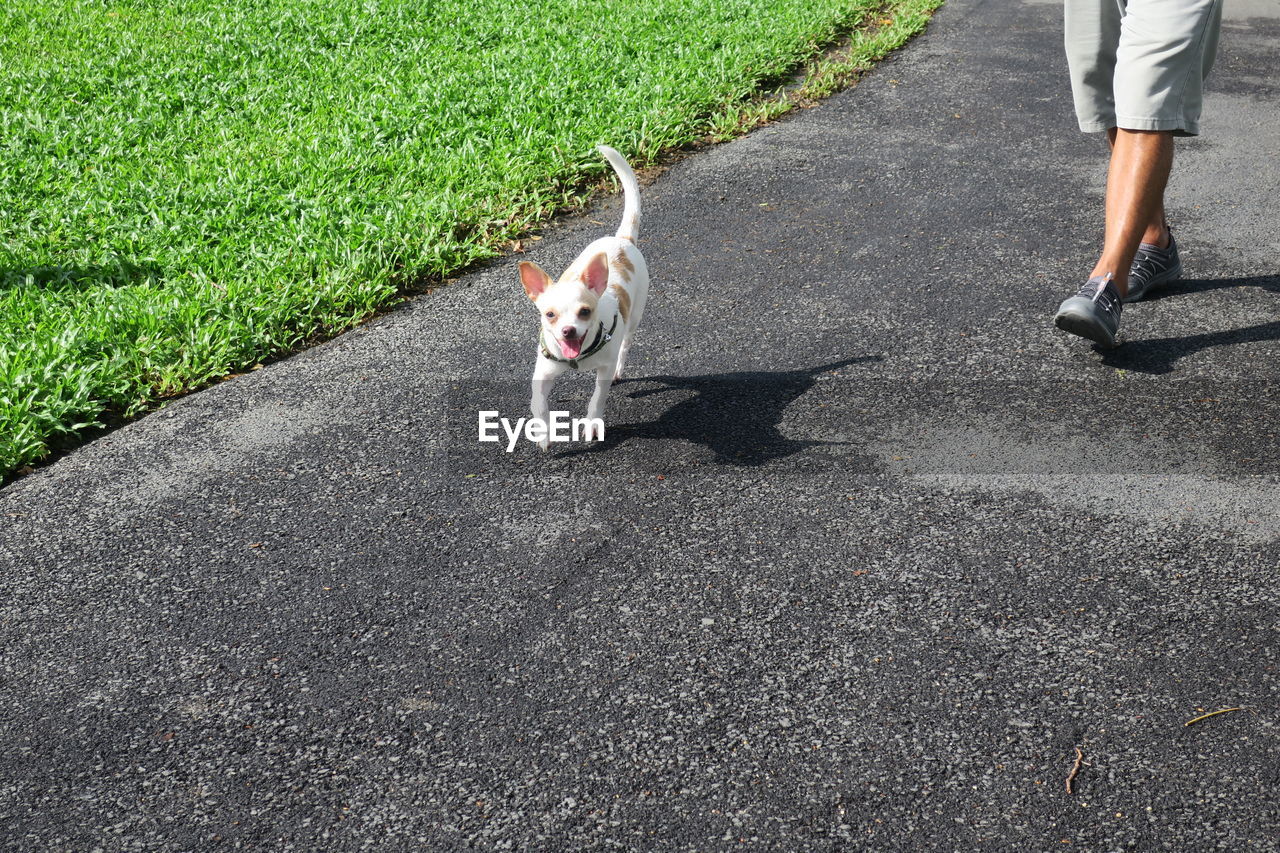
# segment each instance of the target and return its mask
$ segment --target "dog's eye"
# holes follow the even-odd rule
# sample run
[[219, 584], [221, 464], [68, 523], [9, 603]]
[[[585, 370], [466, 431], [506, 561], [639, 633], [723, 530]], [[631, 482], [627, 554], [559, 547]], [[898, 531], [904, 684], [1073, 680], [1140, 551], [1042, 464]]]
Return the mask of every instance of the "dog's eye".
[[555, 321], [556, 317], [556, 311], [547, 311], [545, 315], [547, 319]]
[[578, 317], [581, 319], [587, 319], [591, 314], [591, 309], [587, 307], [582, 307], [578, 312]]

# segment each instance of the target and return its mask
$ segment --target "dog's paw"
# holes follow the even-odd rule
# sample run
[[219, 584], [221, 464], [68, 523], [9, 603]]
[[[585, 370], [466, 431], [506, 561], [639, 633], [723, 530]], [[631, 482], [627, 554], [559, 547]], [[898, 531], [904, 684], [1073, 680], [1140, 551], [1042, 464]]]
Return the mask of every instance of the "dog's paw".
[[587, 442], [598, 441], [603, 441], [604, 435], [604, 430], [602, 422], [598, 424], [598, 429], [596, 423], [590, 423], [584, 428], [583, 440]]
[[623, 377], [623, 372], [620, 368], [619, 370], [615, 372], [612, 379], [612, 383], [615, 384], [621, 381]]
[[550, 446], [550, 442], [549, 438], [543, 438], [538, 440], [537, 444], [540, 450], [545, 453], [549, 451]]

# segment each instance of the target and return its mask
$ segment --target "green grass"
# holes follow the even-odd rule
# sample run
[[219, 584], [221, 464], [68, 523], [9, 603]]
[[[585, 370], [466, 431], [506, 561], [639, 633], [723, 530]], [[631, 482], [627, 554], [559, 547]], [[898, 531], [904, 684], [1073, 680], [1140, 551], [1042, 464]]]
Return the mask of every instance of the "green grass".
[[526, 5], [491, 0], [8, 0], [0, 7], [0, 476], [63, 446], [103, 422], [131, 416], [160, 401], [352, 325], [405, 290], [487, 257], [552, 213], [573, 204], [606, 168], [592, 149], [606, 141], [640, 164], [698, 138], [732, 136], [787, 109], [787, 99], [757, 97], [874, 11], [875, 31], [855, 36], [850, 59], [815, 65], [816, 92], [917, 32], [940, 0], [572, 0]]

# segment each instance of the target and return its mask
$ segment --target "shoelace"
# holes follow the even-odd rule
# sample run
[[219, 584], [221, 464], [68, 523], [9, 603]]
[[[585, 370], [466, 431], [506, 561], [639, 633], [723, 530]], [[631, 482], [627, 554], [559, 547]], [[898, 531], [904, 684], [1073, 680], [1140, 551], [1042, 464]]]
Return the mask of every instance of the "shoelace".
[[[1107, 311], [1114, 311], [1114, 305], [1111, 297], [1105, 295], [1106, 288], [1112, 283], [1113, 277], [1112, 273], [1107, 273], [1091, 297], [1092, 301], [1096, 303], [1100, 302], [1103, 309]], [[1084, 289], [1087, 289], [1087, 283]]]
[[1134, 265], [1141, 273], [1154, 276], [1169, 266], [1170, 255], [1173, 245], [1172, 228], [1166, 228], [1169, 240], [1169, 246], [1161, 248], [1153, 244], [1140, 244], [1134, 259]]
[[[1154, 276], [1167, 267], [1167, 263], [1162, 263], [1162, 259], [1158, 258], [1153, 251], [1140, 248], [1134, 259], [1134, 266], [1142, 275]], [[1156, 251], [1163, 252], [1167, 250], [1161, 250], [1157, 248]]]

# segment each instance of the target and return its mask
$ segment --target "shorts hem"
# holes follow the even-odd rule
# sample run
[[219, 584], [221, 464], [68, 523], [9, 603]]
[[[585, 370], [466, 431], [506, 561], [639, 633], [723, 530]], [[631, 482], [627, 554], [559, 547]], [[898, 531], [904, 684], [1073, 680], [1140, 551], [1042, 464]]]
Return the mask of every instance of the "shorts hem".
[[1104, 132], [1116, 126], [1114, 121], [1098, 120], [1086, 121], [1082, 120], [1078, 120], [1079, 128], [1082, 132], [1091, 133]]
[[1198, 122], [1189, 122], [1184, 119], [1165, 119], [1133, 118], [1119, 116], [1113, 119], [1078, 120], [1080, 131], [1087, 133], [1104, 132], [1116, 127], [1127, 130], [1148, 131], [1172, 131], [1175, 136], [1198, 136], [1200, 131]]
[[1184, 119], [1128, 117], [1118, 115], [1116, 127], [1128, 130], [1155, 131], [1183, 131], [1193, 135], [1198, 132], [1198, 124]]

